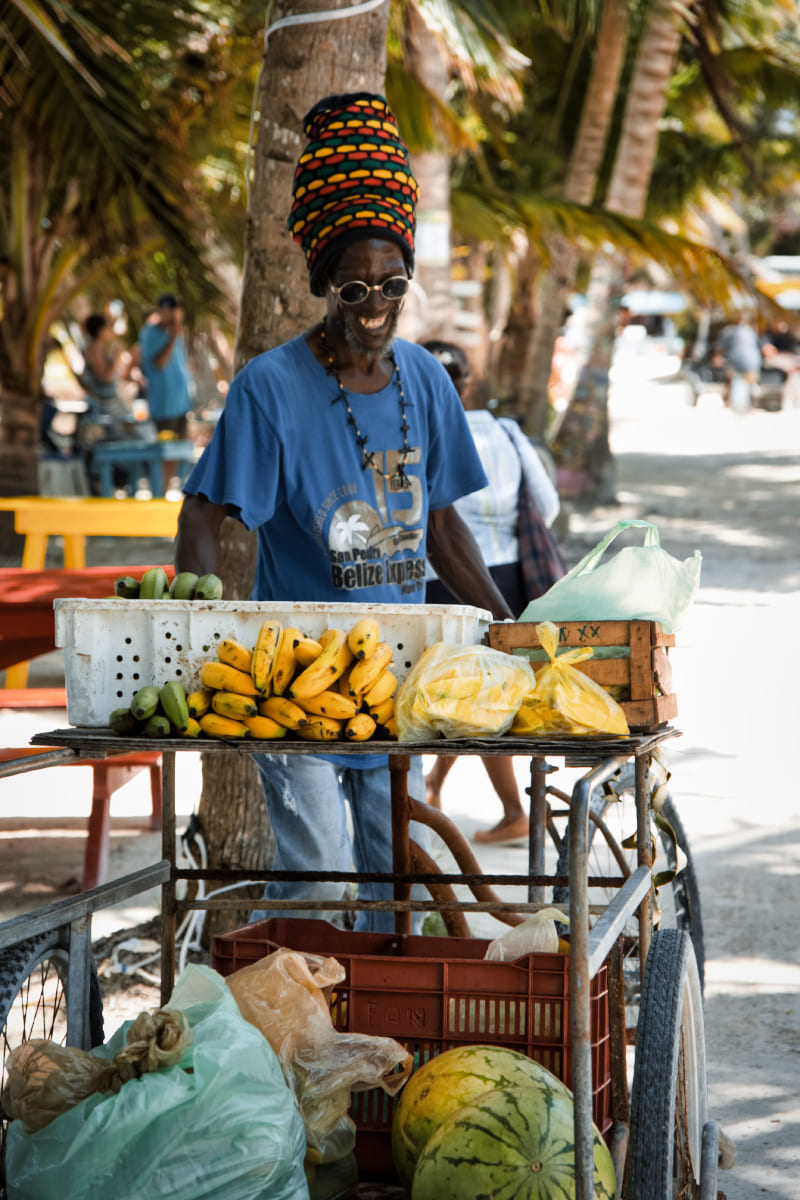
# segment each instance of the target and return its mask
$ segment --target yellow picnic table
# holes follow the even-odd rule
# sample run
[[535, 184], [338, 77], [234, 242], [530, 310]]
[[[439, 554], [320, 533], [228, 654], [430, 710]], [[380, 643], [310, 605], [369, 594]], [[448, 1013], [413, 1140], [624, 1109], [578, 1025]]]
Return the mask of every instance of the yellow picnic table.
[[175, 538], [181, 501], [156, 498], [148, 500], [89, 497], [57, 497], [24, 496], [0, 498], [0, 511], [12, 511], [15, 515], [15, 531], [26, 536], [21, 567], [44, 570], [47, 541], [50, 536], [61, 536], [63, 540], [64, 568], [79, 569], [85, 567], [85, 536], [91, 536]]

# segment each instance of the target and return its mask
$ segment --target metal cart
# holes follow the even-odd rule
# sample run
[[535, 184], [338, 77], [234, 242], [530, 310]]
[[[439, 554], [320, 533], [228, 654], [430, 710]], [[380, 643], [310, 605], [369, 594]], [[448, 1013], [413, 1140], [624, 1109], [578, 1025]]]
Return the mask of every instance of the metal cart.
[[[520, 914], [541, 907], [545, 887], [554, 886], [569, 903], [570, 935], [569, 993], [576, 1156], [576, 1198], [588, 1200], [593, 1196], [591, 1020], [590, 993], [593, 978], [607, 965], [614, 1124], [608, 1138], [625, 1200], [672, 1200], [673, 1195], [715, 1200], [717, 1193], [718, 1127], [707, 1116], [702, 994], [690, 933], [686, 928], [654, 929], [648, 771], [649, 757], [660, 743], [677, 732], [669, 727], [650, 733], [619, 738], [567, 737], [491, 739], [413, 743], [414, 754], [517, 755], [530, 758], [531, 806], [528, 873], [524, 876], [482, 875], [462, 834], [443, 814], [409, 798], [406, 785], [410, 746], [396, 742], [335, 745], [337, 752], [388, 754], [391, 775], [394, 869], [390, 876], [321, 873], [313, 878], [388, 881], [394, 885], [394, 900], [372, 906], [392, 908], [398, 936], [410, 932], [411, 912], [437, 908], [455, 929], [460, 916], [473, 911]], [[159, 741], [163, 757], [163, 859], [149, 870], [0, 927], [0, 958], [21, 934], [67, 929], [68, 1042], [90, 1046], [91, 973], [88, 969], [91, 912], [104, 903], [162, 882], [162, 998], [170, 996], [175, 974], [175, 932], [179, 913], [189, 908], [245, 908], [242, 899], [178, 900], [179, 881], [222, 875], [220, 871], [181, 870], [175, 862], [175, 753], [197, 749], [180, 738]], [[593, 798], [626, 764], [632, 766], [636, 824], [636, 863], [633, 870], [593, 880], [588, 869]], [[107, 730], [69, 728], [35, 736], [32, 743], [59, 747], [41, 765], [127, 753], [140, 747], [141, 740], [121, 738]], [[585, 770], [567, 798], [567, 823], [558, 864], [570, 863], [564, 875], [545, 875], [545, 840], [551, 819], [549, 765], [552, 758]], [[411, 819], [429, 824], [466, 868], [452, 876], [414, 868], [407, 827]], [[629, 1100], [623, 952], [631, 917], [638, 918], [634, 960], [643, 970]], [[319, 754], [320, 744], [290, 741], [231, 743], [207, 741], [203, 752]], [[596, 885], [613, 888], [612, 898], [590, 929], [589, 887]], [[527, 886], [528, 904], [500, 901], [491, 888], [509, 884]], [[433, 903], [410, 900], [412, 883], [430, 884]], [[477, 899], [460, 902], [449, 889], [466, 882]], [[368, 904], [344, 900], [338, 906], [327, 900], [316, 908], [368, 908]], [[286, 901], [282, 907], [314, 911], [314, 902]], [[279, 872], [247, 873], [247, 878], [279, 879]]]

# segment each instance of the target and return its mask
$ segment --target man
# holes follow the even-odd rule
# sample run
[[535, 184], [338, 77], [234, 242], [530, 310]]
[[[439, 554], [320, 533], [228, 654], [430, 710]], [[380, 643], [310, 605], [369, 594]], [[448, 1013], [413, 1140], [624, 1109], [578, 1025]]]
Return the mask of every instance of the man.
[[[159, 297], [155, 319], [144, 324], [139, 335], [139, 364], [146, 381], [149, 414], [159, 433], [179, 439], [185, 439], [187, 431], [187, 414], [191, 406], [191, 389], [192, 379], [188, 363], [182, 329], [183, 324], [181, 303], [171, 292]], [[164, 476], [168, 488], [175, 471], [175, 462], [164, 461]]]
[[[321, 100], [305, 118], [304, 129], [310, 140], [297, 165], [289, 227], [306, 256], [311, 292], [326, 299], [324, 319], [302, 334], [249, 362], [233, 381], [216, 433], [186, 484], [176, 547], [176, 569], [204, 573], [216, 569], [220, 525], [227, 514], [259, 532], [254, 600], [404, 603], [423, 602], [426, 555], [458, 600], [488, 609], [500, 620], [512, 615], [485, 567], [474, 539], [451, 505], [459, 497], [487, 484], [458, 397], [444, 369], [422, 348], [393, 338], [413, 267], [416, 185], [395, 120], [382, 96], [360, 93]], [[258, 756], [269, 816], [276, 840], [275, 870], [383, 872], [392, 870], [389, 777], [385, 755]], [[264, 899], [341, 899], [342, 884], [269, 883]], [[358, 913], [357, 930], [392, 931], [392, 912]], [[361, 884], [360, 899], [390, 899], [391, 886]], [[409, 773], [409, 793], [425, 797], [419, 758]], [[353, 825], [352, 847], [347, 830], [345, 801], [349, 801]], [[299, 909], [282, 916], [307, 916]]]
[[732, 411], [740, 414], [750, 411], [754, 389], [757, 385], [761, 368], [762, 358], [759, 337], [747, 313], [742, 313], [738, 321], [723, 328], [717, 341], [716, 350], [723, 358], [729, 374], [729, 404]]

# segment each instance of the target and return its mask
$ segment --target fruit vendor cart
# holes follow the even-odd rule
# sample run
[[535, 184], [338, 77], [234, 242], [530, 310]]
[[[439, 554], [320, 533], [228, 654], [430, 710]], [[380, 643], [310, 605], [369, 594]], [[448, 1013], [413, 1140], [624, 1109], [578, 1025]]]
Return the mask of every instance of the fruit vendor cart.
[[[455, 741], [335, 743], [203, 740], [204, 753], [315, 754], [326, 748], [350, 754], [386, 752], [391, 774], [394, 869], [389, 877], [321, 874], [317, 878], [392, 882], [394, 899], [378, 904], [395, 912], [394, 936], [347, 933], [313, 920], [315, 908], [369, 908], [359, 901], [285, 902], [283, 907], [308, 910], [309, 921], [272, 919], [216, 938], [213, 965], [224, 975], [282, 946], [337, 956], [348, 971], [333, 1018], [338, 1027], [395, 1037], [424, 1059], [457, 1044], [493, 1043], [520, 1049], [561, 1076], [574, 1093], [575, 1196], [582, 1200], [594, 1196], [593, 1123], [599, 1127], [612, 1152], [621, 1193], [628, 1200], [672, 1200], [674, 1195], [711, 1200], [717, 1195], [718, 1129], [707, 1113], [702, 998], [695, 951], [691, 889], [676, 874], [655, 893], [651, 847], [651, 759], [676, 730], [659, 721], [625, 737], [476, 738]], [[94, 658], [67, 690], [74, 701], [73, 727], [37, 735], [32, 742], [58, 748], [75, 757], [100, 758], [137, 749], [142, 739], [115, 735], [97, 717], [131, 690], [134, 675], [157, 679], [161, 658], [191, 675], [198, 651], [207, 652], [235, 615], [237, 635], [247, 642], [265, 605], [194, 605], [184, 614], [179, 601], [161, 608], [154, 631], [152, 605], [133, 601], [125, 606], [128, 643], [109, 670], [99, 660], [96, 612], [82, 635], [74, 613], [69, 622], [75, 658]], [[416, 754], [521, 755], [530, 759], [531, 815], [528, 872], [523, 875], [485, 875], [460, 831], [441, 813], [409, 797], [406, 784], [411, 751]], [[160, 739], [163, 761], [162, 997], [168, 999], [176, 973], [174, 937], [179, 915], [189, 908], [243, 908], [243, 900], [177, 898], [186, 881], [220, 875], [220, 871], [183, 870], [175, 862], [175, 755], [198, 747], [184, 738]], [[570, 912], [569, 954], [529, 955], [512, 963], [484, 962], [485, 942], [469, 937], [465, 917], [478, 910], [514, 920], [539, 908], [549, 887]], [[426, 610], [414, 619], [375, 605], [398, 662], [407, 670], [427, 643], [450, 637], [464, 644], [489, 637], [488, 615], [471, 610]], [[384, 1179], [391, 1164], [391, 1108], [381, 1092], [356, 1098], [357, 1154], [365, 1178]], [[426, 823], [447, 843], [459, 869], [443, 875], [407, 835], [410, 820]], [[610, 796], [615, 800], [623, 777], [636, 836], [632, 862], [604, 819]], [[443, 915], [449, 937], [413, 937], [410, 914], [433, 907]], [[570, 793], [558, 790], [549, 780], [555, 761], [581, 772]], [[292, 624], [335, 624], [347, 614], [292, 611]], [[524, 886], [528, 901], [502, 901], [493, 889], [506, 885]], [[654, 912], [666, 910], [665, 893], [673, 895], [672, 928], [655, 927]], [[414, 883], [426, 884], [432, 900], [410, 899]], [[548, 843], [557, 851], [555, 873], [545, 870]], [[602, 842], [601, 874], [592, 874], [593, 854]], [[77, 972], [73, 990], [88, 989], [87, 972]], [[454, 888], [467, 884], [473, 899], [458, 899]], [[278, 872], [248, 873], [247, 878], [280, 879]], [[145, 634], [136, 631], [136, 613], [141, 609]], [[459, 622], [455, 631], [441, 626], [448, 618]], [[642, 980], [630, 982], [631, 964]]]

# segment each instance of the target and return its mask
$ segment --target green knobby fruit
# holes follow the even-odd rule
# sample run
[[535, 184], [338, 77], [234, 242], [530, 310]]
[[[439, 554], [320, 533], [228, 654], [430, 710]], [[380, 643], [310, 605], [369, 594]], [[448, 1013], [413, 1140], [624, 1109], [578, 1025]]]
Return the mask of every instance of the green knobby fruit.
[[140, 594], [140, 582], [131, 576], [124, 576], [115, 580], [114, 586], [115, 596], [125, 598], [138, 598]]
[[126, 735], [135, 734], [138, 729], [138, 722], [131, 712], [129, 708], [118, 708], [113, 710], [109, 717], [109, 727], [116, 733], [120, 735]]
[[144, 573], [139, 586], [139, 599], [162, 599], [169, 589], [169, 579], [163, 567], [154, 567]]
[[169, 590], [170, 595], [173, 599], [184, 600], [191, 600], [194, 595], [195, 588], [198, 582], [198, 576], [192, 572], [181, 572], [175, 576]]
[[130, 711], [137, 721], [146, 721], [156, 713], [159, 703], [159, 689], [149, 685], [137, 690], [131, 702]]
[[209, 600], [214, 601], [223, 599], [223, 586], [222, 582], [216, 574], [206, 574], [199, 578], [195, 587], [193, 598], [197, 600]]

